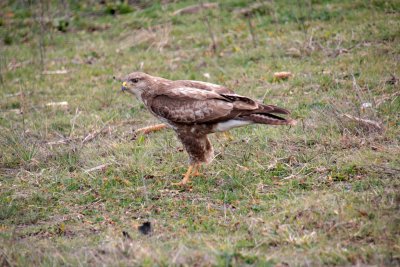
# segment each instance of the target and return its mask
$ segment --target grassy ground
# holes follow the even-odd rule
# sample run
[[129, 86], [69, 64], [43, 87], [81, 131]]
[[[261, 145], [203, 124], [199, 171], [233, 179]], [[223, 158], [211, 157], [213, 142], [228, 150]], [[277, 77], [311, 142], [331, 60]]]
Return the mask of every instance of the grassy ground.
[[[400, 25], [398, 1], [382, 1], [270, 1], [255, 9], [251, 16], [254, 44], [247, 19], [236, 12], [252, 5], [243, 0], [222, 1], [218, 8], [194, 14], [173, 15], [174, 11], [196, 2], [124, 5], [69, 1], [39, 2], [31, 6], [25, 1], [1, 2], [0, 33], [1, 39], [0, 162], [0, 266], [76, 265], [206, 265], [230, 266], [235, 265], [283, 266], [314, 265], [400, 265], [400, 259], [400, 127], [399, 65], [400, 55]], [[187, 165], [187, 156], [171, 130], [144, 136], [134, 136], [133, 129], [158, 122], [134, 98], [119, 91], [120, 84], [113, 81], [113, 75], [124, 75], [140, 68], [151, 74], [172, 79], [197, 79], [226, 85], [241, 94], [291, 109], [299, 124], [293, 128], [253, 126], [232, 130], [233, 140], [211, 137], [218, 157], [189, 188], [176, 188], [170, 184], [179, 180]], [[273, 72], [290, 71], [294, 75], [286, 81], [274, 81]], [[152, 230], [149, 235], [142, 234], [136, 228], [146, 221], [151, 221]], [[216, 41], [216, 51], [213, 51], [210, 30]], [[356, 118], [367, 119], [379, 124], [375, 125]], [[43, 13], [45, 20], [36, 19]]]

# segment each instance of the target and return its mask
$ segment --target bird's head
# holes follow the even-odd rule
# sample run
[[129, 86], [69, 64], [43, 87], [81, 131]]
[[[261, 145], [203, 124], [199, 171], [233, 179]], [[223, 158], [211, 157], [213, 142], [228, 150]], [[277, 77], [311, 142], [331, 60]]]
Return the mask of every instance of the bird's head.
[[144, 73], [140, 72], [133, 72], [128, 75], [124, 78], [122, 80], [122, 85], [121, 90], [124, 91], [134, 94], [139, 97], [141, 96], [142, 92], [146, 91], [151, 85], [151, 80], [150, 76]]

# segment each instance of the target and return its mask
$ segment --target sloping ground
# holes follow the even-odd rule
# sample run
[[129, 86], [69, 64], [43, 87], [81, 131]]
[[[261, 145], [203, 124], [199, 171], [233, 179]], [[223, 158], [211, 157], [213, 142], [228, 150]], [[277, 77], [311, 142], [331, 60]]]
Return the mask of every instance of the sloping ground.
[[[1, 3], [0, 35], [2, 39], [0, 63], [1, 82], [0, 121], [0, 266], [68, 265], [72, 266], [193, 265], [257, 265], [261, 266], [334, 265], [400, 265], [400, 212], [399, 86], [400, 22], [398, 5], [393, 1], [315, 1], [311, 4], [275, 1], [252, 5], [244, 1], [223, 1], [217, 6], [191, 7], [195, 2], [153, 4], [145, 1], [132, 1], [131, 5], [93, 2], [42, 1], [30, 6], [22, 0]], [[212, 137], [217, 157], [188, 188], [175, 188], [170, 183], [180, 180], [188, 158], [171, 130], [144, 136], [135, 136], [134, 129], [157, 122], [134, 98], [119, 91], [120, 85], [112, 79], [138, 69], [170, 79], [194, 79], [223, 84], [241, 94], [290, 109], [299, 123], [292, 128], [255, 126], [233, 130], [232, 138]], [[288, 71], [293, 74], [286, 80], [274, 79], [274, 72]], [[147, 220], [152, 224], [150, 234], [142, 234], [138, 229]]]

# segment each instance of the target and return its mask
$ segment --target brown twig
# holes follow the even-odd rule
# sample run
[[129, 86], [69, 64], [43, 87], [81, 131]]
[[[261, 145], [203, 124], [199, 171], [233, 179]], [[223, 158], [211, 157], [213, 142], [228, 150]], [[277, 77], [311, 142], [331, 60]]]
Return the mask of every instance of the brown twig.
[[81, 138], [65, 138], [60, 140], [48, 142], [46, 144], [51, 146], [54, 145], [59, 145], [66, 144], [70, 143], [70, 142]]
[[85, 143], [87, 143], [93, 140], [109, 126], [109, 123], [106, 123], [100, 130], [96, 131], [94, 131], [90, 133], [84, 137], [81, 143], [82, 147]]
[[110, 164], [101, 164], [101, 165], [85, 170], [84, 171], [84, 172], [89, 173], [91, 172], [100, 170], [101, 171], [105, 170]]
[[113, 117], [105, 123], [101, 129], [97, 131], [94, 131], [85, 136], [82, 140], [81, 145], [82, 146], [86, 143], [87, 143], [93, 140], [94, 139], [108, 127], [110, 126], [111, 122], [114, 118], [115, 117]]

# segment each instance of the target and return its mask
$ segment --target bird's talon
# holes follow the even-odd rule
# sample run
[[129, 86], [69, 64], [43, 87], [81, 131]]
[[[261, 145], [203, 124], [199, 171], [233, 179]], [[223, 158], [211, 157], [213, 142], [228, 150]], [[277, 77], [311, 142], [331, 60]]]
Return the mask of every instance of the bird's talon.
[[181, 181], [177, 183], [171, 183], [171, 185], [176, 186], [184, 186], [192, 182], [190, 181]]
[[199, 172], [196, 172], [191, 175], [197, 177], [199, 176], [202, 176], [203, 174]]

